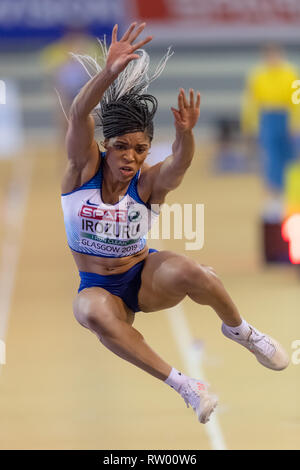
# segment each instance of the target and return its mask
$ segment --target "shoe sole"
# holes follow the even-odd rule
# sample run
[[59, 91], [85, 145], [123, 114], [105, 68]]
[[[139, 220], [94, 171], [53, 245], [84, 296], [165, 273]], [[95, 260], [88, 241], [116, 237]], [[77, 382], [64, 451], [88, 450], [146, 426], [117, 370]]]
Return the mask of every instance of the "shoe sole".
[[289, 360], [288, 356], [286, 352], [281, 345], [281, 344], [271, 337], [269, 337], [276, 350], [275, 353], [270, 360], [272, 362], [265, 362], [264, 359], [260, 359], [256, 356], [257, 359], [259, 363], [270, 369], [277, 371], [279, 371], [283, 370], [287, 368], [289, 364]]
[[210, 416], [215, 409], [218, 403], [218, 400], [216, 396], [206, 394], [208, 395], [205, 399], [204, 396], [201, 400], [199, 409], [194, 410], [196, 413], [199, 422], [203, 424], [205, 424], [209, 421], [210, 417]]

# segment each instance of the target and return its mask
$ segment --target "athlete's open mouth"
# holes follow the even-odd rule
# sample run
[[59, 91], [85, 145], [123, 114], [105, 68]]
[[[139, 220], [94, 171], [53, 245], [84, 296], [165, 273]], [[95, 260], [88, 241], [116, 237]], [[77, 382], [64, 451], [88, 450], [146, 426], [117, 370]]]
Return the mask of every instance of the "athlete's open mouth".
[[120, 172], [121, 170], [122, 174], [126, 175], [130, 175], [134, 173], [134, 171], [131, 167], [127, 166], [122, 166], [124, 167], [120, 167]]

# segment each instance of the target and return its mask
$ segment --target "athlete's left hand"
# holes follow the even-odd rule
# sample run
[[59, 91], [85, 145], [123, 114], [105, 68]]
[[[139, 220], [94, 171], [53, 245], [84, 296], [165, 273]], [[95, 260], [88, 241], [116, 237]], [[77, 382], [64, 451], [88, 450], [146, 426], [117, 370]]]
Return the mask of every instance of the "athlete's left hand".
[[196, 104], [194, 98], [194, 90], [190, 88], [189, 97], [189, 103], [186, 97], [184, 90], [181, 88], [178, 97], [178, 110], [172, 107], [171, 109], [173, 113], [175, 120], [175, 127], [177, 131], [182, 132], [192, 130], [195, 125], [196, 124], [200, 114], [200, 94], [201, 93], [197, 92], [196, 99]]

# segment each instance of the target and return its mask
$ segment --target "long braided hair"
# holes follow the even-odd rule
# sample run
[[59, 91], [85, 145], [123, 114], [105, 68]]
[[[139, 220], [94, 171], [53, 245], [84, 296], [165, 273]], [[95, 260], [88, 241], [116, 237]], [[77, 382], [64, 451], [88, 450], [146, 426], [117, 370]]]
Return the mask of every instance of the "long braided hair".
[[[158, 107], [157, 99], [152, 95], [145, 93], [150, 83], [156, 79], [163, 71], [167, 61], [173, 53], [169, 47], [167, 53], [160, 61], [153, 75], [149, 77], [148, 73], [150, 62], [149, 56], [145, 50], [141, 49], [135, 51], [141, 57], [136, 60], [132, 60], [105, 92], [100, 102], [95, 108], [93, 112], [96, 124], [96, 129], [101, 127], [105, 139], [139, 131], [146, 131], [151, 141], [153, 137], [153, 119]], [[90, 78], [92, 78], [104, 69], [108, 53], [108, 50], [105, 39], [102, 41], [98, 39], [101, 50], [101, 63], [90, 56], [71, 53], [74, 58], [80, 62], [86, 71]]]

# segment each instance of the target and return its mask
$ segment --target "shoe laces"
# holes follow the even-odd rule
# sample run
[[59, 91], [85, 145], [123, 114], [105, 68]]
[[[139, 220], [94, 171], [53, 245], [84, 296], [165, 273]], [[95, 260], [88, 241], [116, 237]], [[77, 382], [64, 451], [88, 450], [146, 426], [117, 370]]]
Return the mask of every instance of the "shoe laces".
[[271, 357], [275, 350], [275, 347], [270, 340], [270, 338], [266, 335], [259, 332], [252, 327], [250, 327], [251, 333], [249, 338], [249, 342], [252, 347], [253, 348], [260, 353], [269, 357]]
[[196, 407], [198, 403], [201, 398], [201, 392], [206, 391], [206, 387], [205, 384], [199, 381], [195, 380], [189, 380], [187, 383], [183, 384], [183, 385], [180, 390], [180, 393], [184, 400], [188, 408], [190, 403], [193, 408], [197, 408]]

